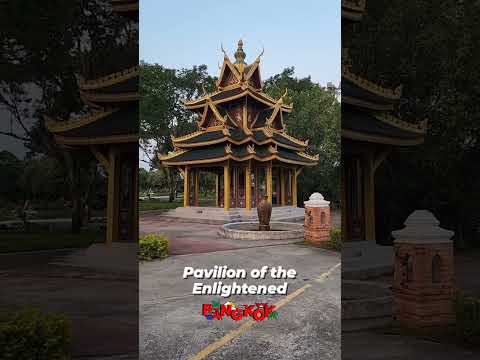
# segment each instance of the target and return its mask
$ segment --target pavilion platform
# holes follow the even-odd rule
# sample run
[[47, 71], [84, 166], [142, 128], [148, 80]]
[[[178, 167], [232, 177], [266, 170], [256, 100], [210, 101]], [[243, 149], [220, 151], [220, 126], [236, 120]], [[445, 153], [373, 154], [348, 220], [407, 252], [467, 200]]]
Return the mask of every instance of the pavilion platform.
[[[222, 208], [212, 207], [202, 207], [190, 206], [188, 207], [181, 207], [170, 210], [162, 215], [163, 216], [175, 218], [181, 221], [195, 222], [209, 224], [223, 224], [233, 222], [239, 222], [258, 221], [257, 209], [248, 210], [244, 208], [230, 208], [228, 211]], [[304, 209], [302, 208], [291, 206], [280, 206], [278, 207], [273, 207], [271, 221], [282, 222], [304, 222]]]

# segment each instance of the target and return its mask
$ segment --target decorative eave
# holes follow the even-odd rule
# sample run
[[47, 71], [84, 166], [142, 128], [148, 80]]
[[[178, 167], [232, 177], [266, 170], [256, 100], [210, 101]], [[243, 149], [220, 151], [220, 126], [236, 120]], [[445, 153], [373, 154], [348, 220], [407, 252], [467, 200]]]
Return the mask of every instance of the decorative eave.
[[111, 0], [113, 10], [116, 12], [121, 13], [134, 13], [139, 11], [139, 1], [137, 0]]
[[[247, 95], [249, 95], [256, 100], [268, 106], [274, 107], [279, 101], [274, 99], [250, 85], [244, 82], [236, 83], [228, 86], [228, 90], [227, 88], [203, 95], [203, 96], [197, 99], [188, 101], [182, 101], [185, 107], [190, 110], [195, 110], [204, 107], [206, 102], [210, 99], [214, 105], [238, 99]], [[212, 99], [217, 95], [225, 91], [233, 90], [239, 88], [243, 90], [234, 95], [217, 100]], [[284, 104], [282, 100], [281, 110], [289, 113], [293, 110], [293, 106]]]
[[135, 66], [128, 69], [114, 73], [110, 74], [106, 76], [95, 79], [89, 80], [80, 80], [79, 85], [80, 89], [85, 91], [88, 90], [96, 90], [100, 89], [120, 83], [135, 77], [139, 77], [139, 66]]
[[201, 129], [204, 125], [207, 118], [208, 110], [210, 109], [214, 115], [217, 120], [224, 124], [226, 123], [227, 119], [226, 117], [222, 117], [218, 110], [210, 98], [209, 99], [208, 97], [207, 102], [204, 106], [205, 106], [202, 116], [198, 122], [198, 127]]
[[343, 18], [354, 21], [360, 21], [362, 18], [365, 11], [366, 4], [366, 0], [342, 0], [342, 18]]
[[237, 161], [241, 162], [251, 160], [256, 160], [260, 162], [266, 162], [276, 160], [285, 163], [306, 166], [313, 166], [317, 165], [318, 157], [299, 152], [295, 154], [306, 159], [306, 161], [288, 159], [280, 156], [277, 152], [265, 157], [260, 157], [252, 153], [248, 153], [248, 155], [241, 157], [237, 157], [232, 154], [231, 149], [227, 151], [226, 147], [226, 154], [215, 158], [183, 161], [179, 162], [169, 161], [173, 158], [184, 153], [191, 151], [192, 150], [185, 150], [181, 153], [172, 152], [166, 155], [157, 155], [163, 166], [177, 166], [192, 165], [209, 164], [220, 163], [229, 160]]
[[[283, 132], [279, 132], [272, 129], [258, 128], [253, 130], [252, 136], [248, 135], [244, 139], [236, 140], [231, 137], [228, 127], [223, 125], [219, 126], [215, 126], [207, 128], [203, 130], [199, 130], [183, 136], [178, 137], [170, 136], [175, 147], [187, 149], [203, 147], [218, 144], [224, 142], [228, 142], [235, 145], [242, 145], [251, 142], [252, 144], [261, 145], [273, 144], [280, 147], [296, 151], [304, 150], [308, 145], [308, 141], [302, 141], [293, 137]], [[223, 136], [219, 138], [191, 143], [183, 143], [186, 141], [203, 134], [220, 130], [223, 132]], [[277, 134], [296, 144], [298, 146], [293, 146], [276, 140], [273, 138], [273, 134]], [[257, 140], [253, 134], [253, 132], [257, 132], [260, 131], [271, 136], [266, 135], [266, 139], [261, 141]]]
[[373, 116], [379, 120], [383, 122], [401, 129], [414, 133], [421, 135], [425, 135], [428, 127], [428, 119], [425, 119], [416, 124], [410, 123], [402, 120], [398, 118], [387, 113], [374, 113]]
[[132, 102], [139, 101], [140, 97], [139, 92], [119, 93], [113, 93], [109, 94], [107, 93], [89, 92], [85, 92], [81, 91], [81, 96], [86, 102], [91, 103], [105, 103], [128, 102]]
[[342, 77], [353, 83], [361, 88], [370, 92], [376, 95], [392, 100], [399, 100], [402, 94], [402, 85], [399, 86], [394, 89], [390, 89], [380, 86], [353, 73], [346, 67], [342, 67]]
[[178, 150], [168, 152], [168, 154], [163, 154], [165, 155], [159, 154], [158, 157], [161, 162], [162, 161], [166, 161], [179, 155], [184, 153], [188, 151], [189, 150], [181, 149], [176, 149]]
[[77, 138], [59, 135], [54, 134], [54, 139], [58, 144], [74, 146], [97, 145], [113, 144], [124, 143], [134, 143], [139, 141], [139, 136], [135, 134], [113, 135], [109, 136], [87, 137], [79, 137]]
[[66, 120], [62, 120], [45, 116], [44, 117], [46, 121], [45, 124], [48, 130], [53, 133], [57, 133], [66, 131], [78, 128], [84, 126], [102, 119], [118, 111], [117, 107], [112, 109], [104, 109], [95, 113], [76, 119]]
[[311, 155], [304, 152], [297, 152], [297, 154], [307, 159], [314, 161], [318, 161], [319, 159], [319, 154]]
[[309, 141], [308, 139], [304, 141], [298, 139], [288, 134], [284, 131], [273, 130], [274, 133], [284, 137], [289, 140], [297, 144], [302, 147], [307, 147], [309, 143]]

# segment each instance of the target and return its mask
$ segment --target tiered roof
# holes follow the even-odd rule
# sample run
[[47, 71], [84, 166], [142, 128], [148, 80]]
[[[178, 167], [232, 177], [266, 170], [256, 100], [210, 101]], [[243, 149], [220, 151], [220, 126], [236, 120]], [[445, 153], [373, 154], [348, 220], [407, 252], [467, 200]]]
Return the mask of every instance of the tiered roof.
[[[55, 139], [58, 143], [68, 145], [90, 145], [133, 142], [138, 142], [138, 105], [139, 95], [138, 91], [139, 77], [139, 67], [135, 66], [128, 69], [91, 80], [83, 80], [79, 83], [80, 95], [83, 101], [89, 107], [89, 114], [77, 118], [63, 119], [46, 117], [46, 125], [50, 132], [54, 134]], [[112, 0], [113, 10], [123, 15], [130, 15], [136, 13], [138, 18], [138, 1], [122, 0]]]
[[232, 63], [225, 51], [219, 78], [216, 84], [216, 90], [212, 93], [207, 93], [195, 100], [185, 102], [185, 106], [198, 114], [197, 131], [180, 137], [172, 137], [172, 141], [176, 150], [166, 155], [160, 155], [160, 159], [164, 165], [184, 165], [210, 163], [228, 160], [244, 161], [252, 159], [262, 162], [275, 160], [285, 163], [301, 165], [315, 165], [318, 161], [318, 155], [313, 156], [306, 153], [308, 142], [297, 139], [287, 133], [284, 125], [293, 106], [284, 103], [286, 92], [278, 99], [274, 99], [263, 92], [259, 67], [262, 52], [252, 64], [246, 64], [242, 40], [240, 40], [235, 55], [236, 62]]
[[[342, 60], [342, 79], [341, 83], [342, 99], [342, 138], [382, 144], [403, 145], [415, 145], [423, 142], [427, 127], [427, 120], [422, 121], [417, 124], [413, 124], [402, 120], [392, 114], [398, 105], [402, 94], [402, 86], [392, 89], [385, 88], [359, 76], [350, 71], [348, 53], [345, 48]], [[348, 21], [360, 21], [365, 10], [366, 0], [342, 0], [342, 18]]]

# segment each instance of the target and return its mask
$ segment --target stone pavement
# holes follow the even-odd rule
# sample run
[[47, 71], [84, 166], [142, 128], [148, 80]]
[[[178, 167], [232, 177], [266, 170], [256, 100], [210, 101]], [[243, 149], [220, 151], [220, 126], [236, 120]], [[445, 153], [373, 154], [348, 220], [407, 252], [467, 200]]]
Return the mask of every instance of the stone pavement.
[[[138, 267], [135, 253], [123, 252], [126, 258], [122, 258], [122, 251], [112, 257], [122, 264], [121, 270], [116, 271], [112, 260], [108, 268], [99, 269], [92, 264], [109, 261], [109, 257], [105, 256], [92, 262], [87, 254], [99, 252], [97, 245], [93, 251], [79, 250], [45, 251], [0, 255], [0, 310], [18, 310], [34, 307], [46, 312], [65, 313], [72, 321], [73, 359], [138, 359], [138, 338], [136, 332], [131, 329], [138, 329]], [[79, 261], [86, 255], [85, 262]], [[72, 263], [69, 259], [76, 259]]]
[[342, 333], [342, 360], [408, 360], [412, 359], [433, 360], [478, 360], [480, 357], [480, 352], [463, 349], [451, 344], [439, 343], [412, 337], [393, 335], [389, 335], [371, 332], [358, 332], [354, 333]]
[[[220, 225], [216, 224], [200, 223], [194, 223], [164, 216], [160, 213], [145, 213], [140, 216], [140, 234], [153, 233], [158, 233], [167, 235], [169, 239], [169, 250], [172, 255], [199, 253], [254, 247], [276, 245], [284, 245], [298, 242], [298, 239], [286, 240], [244, 241], [225, 239], [220, 232]], [[340, 215], [337, 211], [332, 214], [332, 222], [336, 228], [340, 228]]]
[[[149, 360], [160, 359], [178, 360], [197, 355], [196, 359], [214, 359], [243, 360], [264, 359], [268, 360], [297, 359], [340, 359], [340, 257], [338, 253], [303, 245], [292, 244], [239, 249], [225, 251], [172, 256], [160, 261], [145, 262], [140, 265], [140, 345], [141, 359]], [[230, 319], [208, 321], [201, 314], [202, 304], [215, 300], [228, 301], [218, 296], [191, 296], [193, 279], [182, 280], [184, 266], [208, 268], [216, 264], [249, 270], [266, 265], [297, 269], [298, 277], [289, 281], [289, 294], [293, 294], [290, 302], [278, 310], [279, 318], [257, 322], [247, 329], [239, 328], [249, 320], [234, 321]], [[286, 296], [234, 296], [227, 300], [246, 305], [258, 302], [276, 303]], [[216, 344], [215, 350], [203, 357], [201, 351], [211, 344]], [[257, 284], [278, 282], [279, 280], [256, 280], [247, 279], [246, 282]], [[229, 342], [225, 338], [225, 334], [233, 335]]]

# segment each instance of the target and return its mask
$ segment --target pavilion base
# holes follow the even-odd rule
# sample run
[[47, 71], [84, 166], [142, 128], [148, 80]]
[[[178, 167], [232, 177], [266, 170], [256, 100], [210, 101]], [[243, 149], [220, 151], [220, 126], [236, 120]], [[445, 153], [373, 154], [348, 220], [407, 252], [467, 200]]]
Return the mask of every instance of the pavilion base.
[[[211, 224], [221, 224], [235, 222], [245, 222], [258, 221], [257, 209], [246, 210], [245, 208], [232, 208], [227, 211], [222, 208], [208, 207], [181, 207], [171, 210], [164, 214], [165, 216], [177, 218], [177, 219], [192, 222], [197, 222]], [[304, 222], [304, 209], [291, 206], [282, 206], [280, 207], [273, 207], [272, 212], [271, 221], [286, 222]]]

